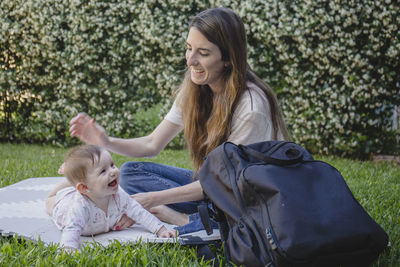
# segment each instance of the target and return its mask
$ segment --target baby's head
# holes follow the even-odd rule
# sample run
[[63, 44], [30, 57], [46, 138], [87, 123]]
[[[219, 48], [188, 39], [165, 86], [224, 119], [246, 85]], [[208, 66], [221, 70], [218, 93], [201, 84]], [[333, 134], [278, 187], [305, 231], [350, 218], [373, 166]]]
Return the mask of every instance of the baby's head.
[[110, 154], [108, 151], [98, 146], [92, 145], [84, 145], [73, 148], [66, 155], [64, 166], [64, 174], [71, 184], [75, 186], [79, 192], [85, 194], [89, 193], [99, 195], [106, 195], [114, 193], [118, 190], [119, 176], [119, 169], [115, 166]]
[[88, 172], [91, 172], [95, 164], [99, 161], [102, 150], [102, 148], [97, 146], [91, 145], [84, 145], [82, 146], [78, 146], [71, 149], [67, 154], [65, 159], [64, 168], [64, 173], [67, 179], [74, 185], [78, 184], [80, 182], [85, 182], [87, 177]]

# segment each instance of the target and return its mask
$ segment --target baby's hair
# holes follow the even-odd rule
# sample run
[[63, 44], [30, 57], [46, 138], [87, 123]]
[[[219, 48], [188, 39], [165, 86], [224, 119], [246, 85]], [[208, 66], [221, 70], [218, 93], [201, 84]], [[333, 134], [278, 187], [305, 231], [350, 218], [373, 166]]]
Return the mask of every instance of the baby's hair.
[[69, 150], [65, 158], [64, 170], [64, 174], [71, 183], [75, 185], [80, 182], [84, 182], [86, 180], [88, 167], [92, 167], [100, 158], [101, 152], [102, 152], [102, 148], [98, 146], [92, 145], [84, 145], [78, 146], [73, 148]]

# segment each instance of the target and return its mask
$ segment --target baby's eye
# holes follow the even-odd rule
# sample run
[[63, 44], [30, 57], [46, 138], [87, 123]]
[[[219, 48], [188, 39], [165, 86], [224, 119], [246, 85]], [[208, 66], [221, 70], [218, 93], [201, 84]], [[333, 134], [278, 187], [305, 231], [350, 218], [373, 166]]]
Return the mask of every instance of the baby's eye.
[[111, 166], [112, 167], [116, 166], [115, 165], [112, 161]]
[[105, 173], [107, 171], [104, 169], [102, 169], [100, 173], [101, 174]]

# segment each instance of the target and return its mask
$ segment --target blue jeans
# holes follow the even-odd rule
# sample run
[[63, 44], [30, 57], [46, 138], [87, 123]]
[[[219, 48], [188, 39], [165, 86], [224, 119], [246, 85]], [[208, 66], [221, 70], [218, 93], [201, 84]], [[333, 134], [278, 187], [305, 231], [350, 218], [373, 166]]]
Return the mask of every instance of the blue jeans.
[[[194, 181], [191, 178], [193, 171], [181, 168], [150, 162], [125, 162], [120, 169], [120, 185], [130, 195], [142, 192], [160, 191], [188, 184]], [[204, 228], [196, 208], [204, 201], [191, 201], [187, 202], [168, 204], [169, 207], [181, 213], [189, 214], [189, 223], [175, 228], [181, 234], [189, 233], [204, 230]], [[219, 228], [213, 220], [211, 223], [214, 229]]]

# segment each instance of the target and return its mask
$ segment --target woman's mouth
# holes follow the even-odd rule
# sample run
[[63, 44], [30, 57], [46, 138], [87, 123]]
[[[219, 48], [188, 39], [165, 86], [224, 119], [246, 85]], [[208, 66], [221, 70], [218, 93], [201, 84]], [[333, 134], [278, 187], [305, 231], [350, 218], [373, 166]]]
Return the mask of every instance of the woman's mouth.
[[203, 73], [204, 71], [199, 69], [195, 69], [193, 68], [190, 70], [194, 73], [198, 74], [199, 73]]

